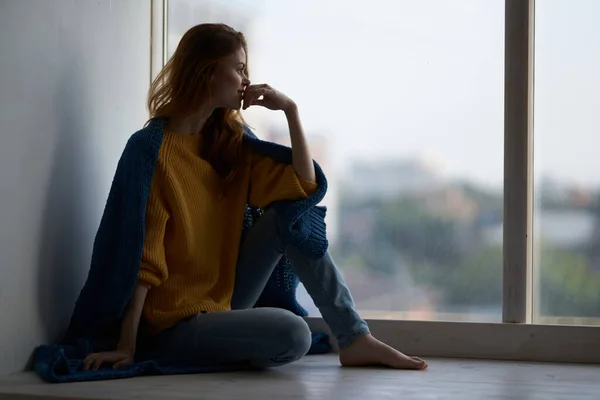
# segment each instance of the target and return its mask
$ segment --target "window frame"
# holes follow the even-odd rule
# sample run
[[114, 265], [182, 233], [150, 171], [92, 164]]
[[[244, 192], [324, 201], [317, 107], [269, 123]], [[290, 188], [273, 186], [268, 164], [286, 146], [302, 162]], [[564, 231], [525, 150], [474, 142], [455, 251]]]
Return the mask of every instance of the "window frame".
[[[546, 325], [533, 323], [534, 296], [533, 277], [533, 125], [535, 0], [505, 0], [504, 149], [503, 283], [502, 323], [424, 321], [367, 319], [372, 333], [389, 344], [410, 354], [432, 357], [498, 359], [502, 360], [600, 363], [600, 327], [573, 325]], [[150, 81], [154, 79], [167, 61], [168, 0], [152, 0], [151, 31], [151, 62]], [[311, 329], [331, 333], [321, 317], [307, 317]]]
[[535, 0], [505, 0], [505, 46], [504, 135], [504, 203], [503, 232], [503, 323], [532, 323], [533, 313], [532, 271], [533, 217], [533, 135], [534, 34], [535, 30], [534, 22]]
[[151, 14], [150, 37], [150, 84], [151, 84], [167, 61], [167, 49], [168, 31], [167, 27], [168, 21], [168, 0], [151, 0]]

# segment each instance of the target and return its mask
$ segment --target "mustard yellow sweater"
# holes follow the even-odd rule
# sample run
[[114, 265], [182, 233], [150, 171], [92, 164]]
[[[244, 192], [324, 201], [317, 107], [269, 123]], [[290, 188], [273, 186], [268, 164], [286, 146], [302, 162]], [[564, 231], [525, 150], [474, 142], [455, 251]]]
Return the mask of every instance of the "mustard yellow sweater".
[[147, 204], [146, 223], [146, 235], [138, 281], [150, 288], [143, 310], [143, 316], [156, 332], [172, 326], [180, 320], [204, 311], [213, 312], [229, 310], [234, 287], [234, 280], [246, 204], [258, 207], [264, 207], [277, 200], [293, 200], [305, 198], [316, 190], [317, 184], [300, 179], [291, 165], [277, 163], [270, 158], [252, 153], [250, 165], [237, 173], [235, 180], [224, 198], [220, 178], [208, 162], [200, 158], [201, 135], [187, 135], [165, 132], [154, 175]]

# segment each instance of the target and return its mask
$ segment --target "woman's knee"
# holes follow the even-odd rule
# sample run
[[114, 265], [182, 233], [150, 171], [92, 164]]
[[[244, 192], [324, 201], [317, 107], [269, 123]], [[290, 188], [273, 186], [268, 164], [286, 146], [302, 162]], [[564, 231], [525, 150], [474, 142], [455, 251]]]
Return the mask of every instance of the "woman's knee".
[[311, 347], [312, 341], [311, 332], [306, 321], [302, 318], [286, 310], [272, 309], [271, 311], [273, 318], [271, 326], [271, 332], [274, 344], [274, 349], [277, 348], [277, 353], [275, 354], [266, 361], [267, 366], [273, 366], [286, 364], [298, 360], [306, 355]]
[[312, 338], [310, 329], [304, 319], [289, 312], [288, 311], [288, 316], [284, 318], [286, 328], [283, 329], [281, 340], [286, 343], [291, 352], [296, 354], [300, 358], [307, 354], [312, 343]]

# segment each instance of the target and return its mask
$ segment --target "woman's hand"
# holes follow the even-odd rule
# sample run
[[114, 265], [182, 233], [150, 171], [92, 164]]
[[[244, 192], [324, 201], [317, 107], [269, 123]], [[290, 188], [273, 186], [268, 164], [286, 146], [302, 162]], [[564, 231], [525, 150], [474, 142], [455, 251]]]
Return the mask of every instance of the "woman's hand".
[[113, 351], [89, 354], [84, 360], [84, 370], [92, 370], [97, 371], [102, 364], [109, 364], [113, 365], [113, 368], [116, 369], [127, 365], [133, 363], [134, 359], [134, 353], [130, 351], [117, 349]]
[[250, 85], [244, 90], [243, 105], [244, 110], [251, 106], [262, 106], [272, 110], [282, 110], [285, 112], [293, 111], [296, 107], [296, 105], [290, 98], [266, 84], [261, 84], [257, 85]]
[[311, 156], [298, 113], [298, 109], [296, 105], [289, 97], [265, 84], [258, 85], [249, 85], [244, 92], [243, 103], [243, 110], [256, 105], [265, 107], [272, 110], [283, 110], [287, 117], [290, 134], [292, 149], [292, 164], [298, 176], [307, 181], [316, 182], [316, 174]]

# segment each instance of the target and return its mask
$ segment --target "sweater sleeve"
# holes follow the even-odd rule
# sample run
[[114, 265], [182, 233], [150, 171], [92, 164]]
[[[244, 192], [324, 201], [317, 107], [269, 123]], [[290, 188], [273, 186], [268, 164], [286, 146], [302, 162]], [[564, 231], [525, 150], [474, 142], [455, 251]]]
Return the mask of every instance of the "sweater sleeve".
[[163, 176], [156, 170], [151, 186], [147, 204], [146, 214], [145, 237], [144, 246], [138, 279], [139, 283], [149, 288], [160, 286], [168, 277], [168, 271], [166, 262], [164, 241], [167, 222], [169, 218], [168, 210], [164, 194], [164, 186]]
[[273, 202], [283, 200], [299, 200], [304, 199], [313, 194], [319, 188], [317, 183], [304, 180], [299, 177], [291, 164], [281, 164], [269, 157], [253, 152], [251, 164], [250, 187], [248, 203], [252, 206], [264, 208]]

